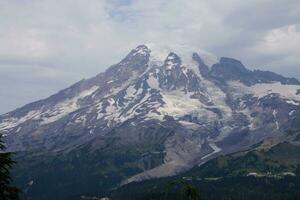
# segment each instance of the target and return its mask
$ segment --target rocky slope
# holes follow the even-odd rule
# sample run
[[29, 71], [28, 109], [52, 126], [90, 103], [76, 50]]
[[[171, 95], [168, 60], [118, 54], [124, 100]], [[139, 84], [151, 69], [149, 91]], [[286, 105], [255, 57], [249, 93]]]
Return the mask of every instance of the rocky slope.
[[[104, 72], [92, 78], [81, 81], [64, 90], [46, 99], [35, 102], [0, 116], [0, 131], [4, 134], [9, 151], [22, 152], [23, 157], [38, 153], [42, 156], [51, 154], [61, 157], [84, 151], [86, 155], [92, 155], [96, 152], [104, 157], [96, 157], [104, 162], [114, 157], [124, 161], [102, 164], [103, 168], [111, 170], [111, 165], [116, 169], [113, 173], [119, 173], [118, 169], [128, 164], [131, 170], [123, 173], [114, 184], [143, 180], [149, 178], [173, 175], [220, 155], [247, 149], [267, 138], [279, 138], [284, 140], [287, 131], [296, 128], [300, 121], [300, 82], [293, 78], [287, 78], [271, 72], [247, 69], [240, 61], [230, 58], [217, 58], [209, 53], [183, 46], [162, 47], [156, 44], [141, 45], [134, 49], [120, 62], [110, 67]], [[129, 150], [128, 158], [123, 153]], [[28, 175], [28, 181], [35, 178]]]
[[[149, 180], [144, 181], [137, 183], [131, 183], [115, 190], [109, 191], [106, 195], [115, 200], [122, 199], [160, 199], [168, 194], [168, 199], [175, 199], [179, 196], [184, 196], [180, 193], [187, 184], [197, 189], [203, 199], [211, 200], [216, 199], [295, 199], [299, 199], [300, 195], [299, 185], [300, 183], [300, 145], [299, 140], [293, 140], [296, 138], [292, 137], [289, 140], [281, 143], [275, 140], [267, 140], [250, 150], [244, 151], [222, 156], [211, 160], [204, 164], [196, 167], [184, 173], [175, 176]], [[291, 135], [299, 135], [299, 130]], [[187, 197], [182, 199], [188, 199]]]

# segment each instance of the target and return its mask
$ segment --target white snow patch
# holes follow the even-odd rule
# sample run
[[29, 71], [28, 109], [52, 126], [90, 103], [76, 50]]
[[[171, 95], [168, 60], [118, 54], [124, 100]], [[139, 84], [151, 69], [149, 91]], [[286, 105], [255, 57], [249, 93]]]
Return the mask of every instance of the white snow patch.
[[152, 74], [147, 80], [148, 85], [153, 89], [160, 90], [159, 86], [159, 82], [158, 82], [157, 78], [155, 78]]
[[126, 81], [121, 85], [119, 86], [114, 87], [109, 90], [108, 94], [103, 97], [104, 98], [114, 95], [115, 95], [119, 92], [123, 90], [130, 85], [133, 81], [134, 80], [137, 78], [138, 78], [138, 74], [135, 72], [133, 72], [132, 76]]
[[7, 130], [15, 127], [29, 120], [41, 120], [41, 124], [46, 124], [51, 123], [76, 110], [80, 107], [77, 105], [77, 101], [85, 97], [90, 95], [95, 92], [98, 88], [98, 86], [94, 86], [87, 90], [82, 91], [78, 96], [66, 100], [57, 104], [51, 108], [45, 111], [41, 110], [33, 110], [28, 112], [25, 116], [18, 118], [9, 118], [4, 120], [0, 125], [0, 130]]
[[293, 100], [286, 100], [287, 103], [290, 104], [298, 106], [300, 105], [300, 103]]
[[185, 121], [180, 120], [179, 123], [183, 126], [190, 129], [195, 130], [197, 130], [199, 127], [199, 125], [195, 123], [191, 122]]
[[131, 85], [127, 88], [126, 93], [126, 94], [125, 98], [128, 99], [132, 99], [135, 95], [136, 91], [137, 92], [134, 86], [135, 85]]
[[16, 133], [21, 132], [19, 131], [23, 128], [22, 127], [18, 127], [16, 131], [15, 130]]
[[212, 156], [212, 155], [217, 153], [221, 151], [221, 147], [220, 149], [215, 143], [211, 142], [209, 142], [209, 146], [213, 149], [213, 152], [210, 153], [201, 158], [202, 159], [208, 158], [208, 157]]
[[144, 97], [143, 96], [143, 100], [142, 98], [139, 103], [134, 106], [130, 109], [128, 111], [125, 115], [124, 113], [122, 117], [121, 115], [118, 120], [119, 122], [123, 122], [134, 117], [137, 113], [136, 110], [142, 106], [142, 105], [148, 101], [151, 96], [148, 91], [148, 93], [146, 93]]
[[247, 118], [250, 124], [249, 123], [248, 127], [250, 130], [255, 130], [256, 128], [255, 123], [255, 119], [251, 116], [251, 112], [248, 108], [245, 108], [239, 112], [243, 114], [247, 117]]
[[107, 106], [105, 111], [108, 113], [114, 113], [112, 112], [116, 111], [116, 106], [113, 104], [115, 104], [115, 100], [113, 98], [109, 98], [108, 100], [109, 106]]
[[7, 130], [15, 127], [23, 123], [28, 120], [35, 120], [39, 119], [40, 115], [41, 115], [41, 111], [37, 110], [33, 110], [29, 112], [23, 117], [19, 118], [12, 118], [4, 119], [4, 120], [0, 125], [0, 130]]
[[289, 112], [289, 116], [292, 116], [295, 111], [296, 110], [293, 110]]
[[89, 96], [95, 92], [99, 87], [100, 86], [94, 86], [89, 89], [82, 91], [77, 98], [78, 99], [85, 98], [83, 97]]
[[80, 105], [77, 104], [78, 100], [82, 99], [93, 94], [99, 87], [98, 86], [94, 86], [90, 88], [90, 89], [82, 91], [79, 95], [74, 97], [70, 99], [68, 99], [54, 106], [55, 107], [43, 113], [44, 114], [50, 115], [50, 117], [43, 117], [42, 120], [41, 124], [47, 124], [52, 123], [65, 116], [72, 112], [73, 112], [80, 108]]
[[[72, 112], [78, 109], [79, 108], [77, 104], [77, 99], [70, 99], [58, 104], [53, 108], [52, 109], [45, 112], [44, 114], [48, 113], [47, 114], [47, 116], [42, 118], [43, 122], [42, 120], [41, 124], [48, 124], [54, 122]], [[50, 118], [49, 116], [50, 114]]]
[[290, 102], [288, 103], [292, 103], [292, 100], [296, 101], [300, 101], [300, 95], [297, 95], [297, 91], [300, 90], [300, 85], [286, 85], [279, 83], [281, 82], [267, 83], [261, 83], [250, 86], [249, 87], [245, 85], [239, 81], [229, 81], [228, 83], [233, 89], [236, 93], [236, 95], [243, 96], [241, 95], [249, 94], [253, 94], [256, 98], [261, 98], [273, 93], [278, 94], [283, 98], [289, 100]]
[[277, 129], [279, 129], [279, 124], [277, 120], [277, 111], [275, 110], [273, 110], [273, 114], [272, 112], [276, 126]]
[[297, 95], [297, 91], [300, 89], [300, 85], [284, 85], [279, 82], [275, 82], [277, 83], [271, 83], [257, 84], [253, 86], [250, 87], [250, 91], [256, 96], [260, 98], [272, 93], [276, 93], [281, 95], [282, 97], [295, 100], [300, 100], [300, 95]]
[[230, 119], [228, 118], [232, 117], [232, 109], [227, 105], [226, 101], [227, 97], [225, 93], [217, 86], [214, 83], [202, 78], [202, 80], [201, 80], [205, 86], [207, 94], [211, 103], [213, 103], [216, 107], [222, 111], [223, 117], [225, 117], [225, 119]]
[[167, 115], [172, 116], [176, 119], [177, 119], [184, 116], [184, 115], [188, 115], [188, 114], [198, 118], [198, 120], [204, 121], [207, 122], [217, 118], [217, 115], [211, 111], [207, 110], [207, 106], [201, 103], [198, 99], [194, 99], [190, 97], [193, 93], [189, 93], [185, 94], [183, 91], [178, 90], [167, 92], [162, 92], [161, 94], [163, 98], [164, 104], [156, 110], [159, 112], [163, 115]]
[[202, 105], [200, 101], [196, 99], [192, 99], [187, 95], [182, 92], [178, 91], [172, 91], [167, 93], [163, 93], [163, 101], [166, 103], [158, 110], [164, 115], [170, 115], [176, 117], [180, 117], [188, 113], [191, 113], [195, 111], [199, 108], [203, 106]]

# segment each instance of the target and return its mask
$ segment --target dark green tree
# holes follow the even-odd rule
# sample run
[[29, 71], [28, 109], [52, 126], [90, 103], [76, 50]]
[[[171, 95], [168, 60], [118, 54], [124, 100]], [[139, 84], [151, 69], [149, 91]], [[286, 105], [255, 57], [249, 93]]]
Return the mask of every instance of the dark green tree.
[[9, 170], [10, 170], [13, 164], [15, 164], [15, 161], [12, 160], [12, 156], [13, 154], [8, 152], [4, 152], [5, 148], [5, 146], [2, 140], [2, 136], [0, 133], [0, 199], [3, 200], [18, 200], [19, 198], [19, 193], [20, 193], [19, 189], [11, 185], [11, 181], [12, 182]]
[[[200, 196], [198, 191], [197, 187], [196, 187], [181, 180], [176, 180], [178, 181], [171, 182], [168, 186], [164, 194], [164, 200], [168, 200], [168, 196], [169, 192], [173, 190], [173, 192], [175, 192], [175, 197], [176, 199], [193, 200], [203, 200]], [[175, 188], [175, 191], [174, 190]]]

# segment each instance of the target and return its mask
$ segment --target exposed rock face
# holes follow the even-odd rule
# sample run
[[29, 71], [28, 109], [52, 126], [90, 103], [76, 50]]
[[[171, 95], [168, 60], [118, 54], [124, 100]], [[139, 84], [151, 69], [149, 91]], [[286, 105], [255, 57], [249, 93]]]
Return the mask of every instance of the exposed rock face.
[[[140, 45], [129, 53], [121, 62], [108, 68], [105, 72], [87, 80], [83, 80], [64, 90], [46, 99], [32, 103], [9, 113], [0, 116], [0, 129], [5, 135], [9, 151], [23, 151], [37, 152], [42, 149], [47, 152], [55, 152], [59, 155], [84, 147], [88, 147], [90, 152], [100, 151], [109, 151], [113, 152], [117, 149], [139, 149], [131, 161], [139, 169], [137, 174], [128, 174], [123, 183], [156, 177], [173, 175], [210, 159], [218, 155], [246, 149], [268, 137], [284, 137], [286, 131], [295, 127], [300, 123], [300, 86], [298, 80], [281, 76], [271, 72], [249, 70], [240, 61], [230, 58], [216, 59], [209, 54], [186, 48], [165, 49], [154, 45]], [[158, 155], [163, 159], [154, 163], [153, 158]], [[150, 165], [140, 164], [152, 160]]]

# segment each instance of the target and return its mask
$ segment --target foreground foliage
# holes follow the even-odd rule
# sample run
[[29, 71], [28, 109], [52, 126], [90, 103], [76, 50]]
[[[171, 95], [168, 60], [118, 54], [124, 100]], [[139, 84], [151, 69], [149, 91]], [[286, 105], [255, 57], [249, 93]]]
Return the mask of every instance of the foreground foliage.
[[1, 139], [2, 136], [0, 134], [0, 199], [3, 200], [18, 200], [19, 198], [19, 193], [20, 191], [15, 187], [11, 185], [11, 180], [10, 173], [9, 171], [13, 164], [15, 164], [15, 163], [12, 159], [12, 153], [10, 153], [4, 152], [5, 148], [5, 147]]

